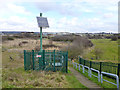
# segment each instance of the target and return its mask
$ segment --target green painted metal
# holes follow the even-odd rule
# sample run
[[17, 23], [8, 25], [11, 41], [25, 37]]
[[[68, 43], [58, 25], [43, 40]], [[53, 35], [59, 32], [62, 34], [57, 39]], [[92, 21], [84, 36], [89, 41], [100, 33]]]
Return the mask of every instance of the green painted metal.
[[45, 67], [45, 50], [43, 50], [43, 71]]
[[35, 67], [34, 64], [34, 50], [32, 50], [32, 59], [33, 63], [32, 61], [33, 65], [33, 71]]
[[26, 50], [24, 50], [24, 70], [26, 70]]
[[55, 70], [55, 49], [53, 52], [53, 56], [54, 66], [54, 72]]
[[40, 51], [42, 51], [42, 27], [40, 27]]
[[[68, 52], [61, 51], [55, 50], [57, 51], [53, 50], [54, 51], [50, 50], [43, 50], [42, 52], [40, 51], [36, 51], [32, 50], [31, 52], [29, 51], [24, 51], [24, 67], [25, 65], [24, 69], [27, 70], [39, 70], [52, 71], [56, 71], [69, 72], [67, 71], [68, 65]], [[37, 57], [39, 56], [41, 55], [41, 57]]]
[[[42, 27], [40, 27], [40, 50], [42, 53]], [[42, 13], [40, 13], [40, 17], [42, 17]]]
[[102, 71], [110, 73], [117, 74], [118, 72], [119, 67], [119, 63], [103, 62], [97, 62], [93, 61], [85, 60], [84, 59], [79, 57], [79, 63], [92, 68], [99, 70], [101, 72]]
[[120, 63], [118, 65], [118, 69], [117, 74], [119, 77], [119, 81], [120, 79]]
[[66, 71], [68, 74], [68, 57], [67, 59], [68, 55], [68, 51], [67, 50], [66, 59]]

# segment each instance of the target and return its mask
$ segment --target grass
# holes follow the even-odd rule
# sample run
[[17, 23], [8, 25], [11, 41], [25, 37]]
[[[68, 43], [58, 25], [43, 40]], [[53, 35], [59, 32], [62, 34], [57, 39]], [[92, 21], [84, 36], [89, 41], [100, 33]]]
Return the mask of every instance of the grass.
[[66, 73], [56, 72], [52, 72], [36, 71], [24, 71], [24, 69], [23, 68], [19, 68], [15, 69], [12, 68], [8, 69], [3, 69], [2, 77], [3, 75], [2, 82], [2, 87], [5, 88], [51, 88], [49, 87], [54, 88], [87, 88], [81, 84], [73, 74], [69, 71], [68, 71], [67, 75]]
[[[74, 69], [81, 73], [83, 75], [93, 82], [100, 86], [104, 88], [116, 88], [118, 87], [114, 85], [104, 81], [103, 81], [102, 85], [99, 81], [98, 83], [98, 78], [97, 78], [93, 76], [91, 78], [89, 77], [87, 72], [83, 73], [82, 70], [79, 71], [78, 67], [77, 70], [75, 66]], [[114, 83], [115, 83], [117, 82], [113, 79], [109, 78], [105, 76], [103, 76], [103, 79], [105, 79]], [[97, 76], [97, 73], [95, 72], [93, 72], [91, 73]], [[72, 64], [71, 67], [73, 67]], [[87, 70], [86, 68], [85, 70]], [[81, 66], [81, 68], [82, 68], [82, 67]]]
[[16, 69], [4, 69], [3, 72], [3, 77], [2, 82], [3, 80], [2, 87], [5, 88], [42, 88], [47, 87], [45, 88], [51, 87], [55, 87], [57, 88], [62, 87], [60, 88], [68, 87], [69, 85], [69, 84], [66, 79], [65, 75], [59, 72], [52, 72], [36, 71], [24, 71], [24, 69], [22, 68], [18, 68]]
[[66, 75], [66, 78], [69, 83], [70, 88], [88, 88], [86, 87], [79, 82], [76, 77], [72, 74], [70, 70], [69, 71], [68, 73], [71, 73], [68, 75]]
[[95, 48], [94, 48], [89, 52], [86, 54], [85, 54], [83, 58], [91, 60], [89, 59], [94, 58], [92, 59], [96, 60], [94, 52], [96, 47], [97, 48], [98, 48], [103, 52], [100, 56], [98, 60], [102, 60], [107, 61], [117, 62], [118, 60], [118, 42], [116, 41], [112, 41], [109, 39], [91, 39], [92, 43], [94, 44]]

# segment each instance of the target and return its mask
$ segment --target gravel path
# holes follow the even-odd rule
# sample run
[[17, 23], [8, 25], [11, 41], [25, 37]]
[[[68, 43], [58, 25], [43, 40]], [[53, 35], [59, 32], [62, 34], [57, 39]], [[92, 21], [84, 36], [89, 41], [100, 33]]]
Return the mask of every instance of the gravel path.
[[94, 83], [80, 73], [72, 68], [73, 67], [69, 67], [69, 69], [75, 76], [80, 82], [82, 84], [87, 87], [92, 89], [93, 88], [102, 88], [99, 86], [95, 83]]

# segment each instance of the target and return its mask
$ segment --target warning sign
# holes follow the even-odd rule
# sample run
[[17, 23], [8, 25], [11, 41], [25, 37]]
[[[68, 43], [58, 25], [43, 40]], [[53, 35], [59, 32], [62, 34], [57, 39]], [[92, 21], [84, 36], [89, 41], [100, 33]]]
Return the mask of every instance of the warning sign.
[[40, 55], [36, 55], [36, 57], [43, 57]]

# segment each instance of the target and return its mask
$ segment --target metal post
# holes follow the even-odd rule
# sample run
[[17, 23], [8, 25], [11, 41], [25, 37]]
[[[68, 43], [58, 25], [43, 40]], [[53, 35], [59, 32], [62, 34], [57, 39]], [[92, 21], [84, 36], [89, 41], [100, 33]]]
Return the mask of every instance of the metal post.
[[26, 50], [24, 50], [24, 70], [26, 70]]
[[117, 74], [120, 80], [120, 62], [118, 65], [118, 69]]
[[92, 61], [90, 61], [90, 70], [89, 68], [90, 78], [92, 75], [91, 69], [92, 67]]
[[34, 50], [32, 50], [32, 55], [33, 67], [33, 71], [35, 69], [34, 66]]
[[43, 71], [45, 67], [45, 50], [43, 50]]
[[101, 83], [103, 83], [103, 75], [101, 73]]
[[53, 52], [53, 56], [54, 64], [54, 72], [55, 70], [55, 49]]
[[76, 70], [77, 68], [77, 62], [76, 64]]
[[83, 74], [84, 72], [84, 65], [82, 66], [83, 70]]
[[79, 65], [79, 72], [80, 70], [80, 63]]
[[90, 68], [92, 68], [92, 61], [90, 61]]
[[68, 73], [68, 51], [66, 54], [66, 73]]
[[81, 63], [81, 57], [80, 59], [80, 65]]
[[79, 64], [81, 64], [80, 61], [80, 56], [79, 59]]
[[[40, 27], [40, 50], [42, 53], [42, 27]], [[40, 17], [42, 17], [42, 13], [40, 13]]]
[[84, 67], [85, 65], [85, 59], [84, 61]]

